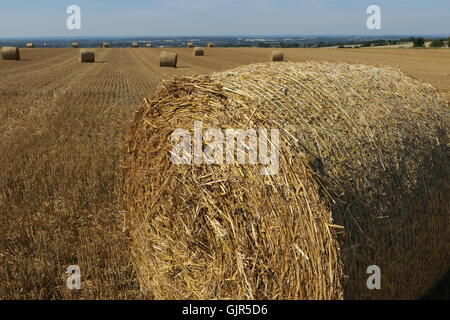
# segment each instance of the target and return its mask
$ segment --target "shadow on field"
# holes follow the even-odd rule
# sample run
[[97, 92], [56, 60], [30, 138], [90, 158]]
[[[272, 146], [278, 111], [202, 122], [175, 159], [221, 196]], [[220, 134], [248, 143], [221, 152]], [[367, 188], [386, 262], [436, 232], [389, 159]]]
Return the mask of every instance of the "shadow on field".
[[450, 269], [445, 276], [438, 282], [434, 288], [433, 288], [422, 297], [422, 300], [450, 300]]

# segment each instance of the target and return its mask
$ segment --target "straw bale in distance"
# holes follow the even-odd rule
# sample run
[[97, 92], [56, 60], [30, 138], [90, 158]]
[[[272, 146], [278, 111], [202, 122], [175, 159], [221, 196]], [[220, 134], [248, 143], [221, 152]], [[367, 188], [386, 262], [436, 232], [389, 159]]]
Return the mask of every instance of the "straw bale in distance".
[[138, 48], [139, 46], [140, 45], [136, 42], [132, 42], [131, 47], [134, 48]]
[[150, 43], [147, 43], [146, 46], [147, 48], [151, 48], [154, 46]]
[[72, 42], [72, 48], [79, 48], [80, 46], [78, 42]]
[[83, 49], [81, 50], [80, 51], [80, 62], [85, 63], [94, 63], [95, 61], [95, 52], [91, 50], [87, 49]]
[[19, 48], [15, 47], [3, 47], [2, 50], [2, 56], [4, 60], [20, 60], [20, 52]]
[[190, 42], [188, 42], [187, 45], [188, 48], [194, 48], [194, 43]]
[[110, 48], [111, 46], [111, 44], [107, 42], [106, 42], [104, 43], [103, 44], [103, 48]]
[[281, 51], [273, 51], [271, 55], [271, 61], [275, 62], [280, 61], [284, 61], [284, 53]]
[[[123, 176], [123, 204], [127, 225], [133, 238], [132, 257], [142, 292], [158, 299], [287, 299], [394, 298], [407, 299], [421, 297], [450, 267], [450, 157], [449, 144], [450, 110], [434, 88], [392, 69], [361, 65], [308, 62], [286, 64], [257, 64], [206, 76], [179, 78], [163, 85], [138, 109], [128, 139]], [[194, 121], [202, 120], [203, 132], [209, 129], [279, 129], [279, 172], [271, 176], [261, 176], [260, 169], [266, 165], [208, 165], [204, 164], [176, 165], [171, 162], [170, 152], [179, 141], [170, 141], [175, 129], [185, 129], [193, 136]], [[377, 265], [381, 268], [382, 290], [368, 290], [366, 283], [368, 278], [367, 267]]]
[[27, 43], [26, 46], [28, 48], [34, 48], [35, 47], [34, 43]]
[[207, 47], [209, 48], [213, 48], [214, 47], [214, 43], [208, 43]]
[[171, 52], [163, 51], [162, 50], [160, 57], [160, 67], [169, 67], [176, 68], [177, 66], [177, 54]]
[[204, 49], [200, 47], [195, 47], [193, 51], [193, 55], [196, 56], [204, 56]]

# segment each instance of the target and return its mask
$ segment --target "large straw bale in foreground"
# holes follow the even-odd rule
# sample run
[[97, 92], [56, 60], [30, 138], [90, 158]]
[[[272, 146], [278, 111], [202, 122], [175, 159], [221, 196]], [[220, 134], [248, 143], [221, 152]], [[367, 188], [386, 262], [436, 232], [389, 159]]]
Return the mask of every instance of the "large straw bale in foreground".
[[85, 63], [94, 63], [95, 61], [95, 52], [91, 50], [87, 49], [81, 49], [80, 52], [80, 62]]
[[[212, 75], [177, 79], [163, 85], [138, 111], [130, 133], [124, 172], [123, 206], [127, 213], [126, 221], [133, 238], [132, 257], [143, 292], [158, 299], [293, 299], [390, 298], [419, 298], [450, 268], [449, 110], [434, 88], [404, 75], [398, 71], [370, 66], [307, 62], [309, 63], [258, 64]], [[176, 165], [171, 162], [170, 152], [179, 141], [170, 141], [174, 130], [184, 128], [193, 134], [194, 121], [203, 120], [203, 129], [279, 129], [280, 163], [278, 175], [261, 176], [262, 165]], [[367, 267], [377, 264], [381, 269], [381, 290], [367, 290]]]
[[160, 67], [169, 67], [176, 68], [177, 66], [177, 62], [178, 58], [177, 54], [171, 52], [163, 51], [162, 51], [160, 55]]
[[2, 56], [4, 60], [20, 60], [20, 52], [19, 48], [15, 47], [3, 47], [2, 50]]

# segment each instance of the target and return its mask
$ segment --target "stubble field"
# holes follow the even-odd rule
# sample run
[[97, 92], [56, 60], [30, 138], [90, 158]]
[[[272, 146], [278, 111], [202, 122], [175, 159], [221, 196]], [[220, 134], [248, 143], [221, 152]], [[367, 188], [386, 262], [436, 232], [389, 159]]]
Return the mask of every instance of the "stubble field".
[[[22, 61], [0, 61], [0, 299], [65, 299], [152, 298], [141, 296], [129, 260], [127, 231], [117, 203], [122, 142], [136, 106], [152, 93], [163, 80], [178, 76], [209, 73], [229, 69], [240, 65], [268, 61], [272, 49], [240, 48], [207, 48], [205, 57], [193, 57], [191, 49], [166, 49], [179, 55], [178, 69], [159, 68], [160, 49], [95, 49], [97, 62], [93, 64], [79, 64], [77, 49], [21, 49]], [[450, 100], [450, 50], [375, 49], [284, 49], [288, 61], [314, 60], [384, 65], [395, 67], [438, 88], [446, 99]], [[80, 265], [84, 289], [74, 292], [65, 289], [66, 270], [69, 265]]]

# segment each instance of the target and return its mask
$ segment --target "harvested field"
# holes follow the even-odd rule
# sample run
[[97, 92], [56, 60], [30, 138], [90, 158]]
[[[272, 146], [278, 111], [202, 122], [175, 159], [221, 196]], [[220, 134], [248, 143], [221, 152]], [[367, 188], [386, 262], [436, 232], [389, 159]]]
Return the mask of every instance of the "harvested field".
[[[123, 213], [117, 204], [122, 143], [138, 105], [155, 90], [163, 79], [222, 71], [242, 65], [267, 61], [273, 49], [216, 48], [201, 59], [192, 56], [192, 48], [169, 48], [179, 56], [178, 68], [159, 68], [161, 49], [141, 50], [114, 48], [108, 50], [94, 49], [97, 64], [79, 64], [79, 50], [67, 49], [37, 49], [21, 49], [21, 61], [0, 60], [0, 292], [0, 298], [52, 298], [56, 299], [93, 298], [141, 298], [135, 275], [129, 260], [128, 232], [124, 227]], [[372, 49], [283, 49], [288, 61], [316, 60], [393, 66], [412, 76], [436, 86], [446, 99], [450, 99], [450, 68], [448, 50]], [[85, 286], [78, 293], [70, 292], [64, 288], [66, 267], [73, 264], [80, 265]]]

